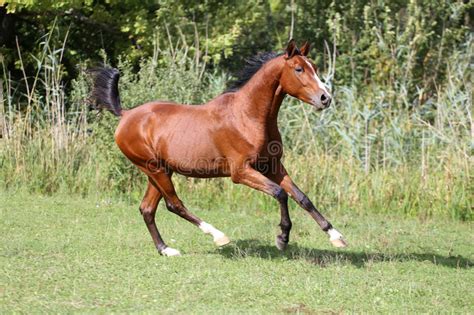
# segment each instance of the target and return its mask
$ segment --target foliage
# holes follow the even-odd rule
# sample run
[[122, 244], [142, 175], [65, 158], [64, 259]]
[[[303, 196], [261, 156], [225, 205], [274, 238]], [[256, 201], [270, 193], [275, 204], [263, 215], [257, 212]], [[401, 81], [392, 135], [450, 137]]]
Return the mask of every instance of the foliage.
[[[57, 17], [57, 30], [62, 38], [66, 32], [71, 40], [63, 60], [69, 72], [75, 76], [78, 72], [74, 68], [74, 64], [86, 60], [98, 61], [102, 50], [116, 63], [121, 55], [137, 66], [141, 58], [160, 55], [162, 47], [173, 47], [177, 44], [187, 47], [197, 61], [201, 59], [218, 65], [222, 59], [230, 58], [235, 50], [251, 51], [272, 48], [272, 38], [267, 36], [268, 29], [267, 20], [271, 19], [272, 12], [268, 3], [255, 0], [251, 1], [208, 1], [201, 3], [184, 0], [176, 1], [82, 1], [68, 0], [66, 1], [6, 1], [8, 16], [15, 21], [17, 28], [11, 27], [8, 31], [19, 37], [20, 45], [27, 51], [35, 51], [35, 46], [28, 43], [37, 41], [37, 33], [47, 33], [51, 28], [52, 18]], [[4, 53], [12, 63], [15, 47], [14, 36], [10, 36], [8, 41], [4, 41]], [[178, 43], [169, 41], [173, 39], [178, 38]], [[26, 63], [33, 64], [34, 60]]]
[[[120, 90], [123, 104], [129, 108], [154, 99], [168, 99], [185, 103], [202, 103], [221, 93], [229, 77], [227, 70], [242, 67], [242, 58], [261, 50], [281, 49], [291, 32], [297, 39], [308, 38], [317, 46], [312, 55], [320, 66], [320, 76], [332, 87], [335, 103], [332, 109], [316, 114], [296, 100], [285, 100], [280, 118], [289, 166], [297, 182], [309, 192], [319, 192], [315, 197], [323, 207], [361, 211], [367, 208], [421, 216], [446, 216], [466, 220], [473, 219], [470, 178], [472, 171], [472, 64], [473, 47], [470, 14], [472, 2], [438, 0], [354, 1], [299, 1], [287, 3], [283, 1], [161, 1], [7, 1], [6, 10], [1, 8], [0, 59], [3, 74], [0, 83], [0, 184], [5, 189], [34, 191], [43, 193], [70, 192], [86, 195], [98, 193], [129, 194], [137, 201], [143, 193], [144, 177], [122, 155], [113, 142], [114, 117], [87, 112], [88, 83], [84, 70], [90, 63], [100, 61], [118, 66], [122, 74]], [[200, 184], [194, 180], [180, 180], [177, 185], [191, 191], [194, 186], [203, 185], [216, 194], [226, 191], [225, 198], [233, 199], [246, 194], [245, 190], [221, 181]], [[259, 204], [266, 204], [273, 201], [259, 195], [252, 200]], [[196, 201], [202, 205], [214, 203], [214, 198], [202, 198]]]
[[[469, 70], [473, 46], [472, 42], [467, 42], [464, 48], [451, 57], [447, 66], [449, 82], [439, 87], [436, 97], [424, 106], [410, 108], [407, 84], [402, 78], [387, 86], [369, 85], [363, 89], [356, 86], [338, 86], [334, 88], [335, 105], [320, 114], [298, 101], [286, 99], [280, 114], [280, 124], [287, 152], [286, 163], [295, 180], [322, 208], [343, 209], [360, 212], [375, 208], [377, 212], [398, 213], [419, 217], [441, 216], [469, 220], [473, 218], [470, 180], [471, 172], [472, 84]], [[46, 50], [54, 53], [36, 59], [43, 61], [30, 92], [16, 103], [12, 87], [14, 83], [4, 74], [0, 97], [3, 139], [0, 143], [0, 185], [9, 190], [24, 190], [43, 193], [71, 192], [82, 194], [114, 194], [118, 196], [130, 196], [137, 202], [143, 193], [145, 177], [124, 158], [115, 145], [113, 135], [117, 120], [112, 115], [87, 112], [86, 101], [89, 86], [83, 72], [72, 82], [70, 97], [64, 94], [61, 65], [62, 48], [52, 46]], [[227, 80], [226, 76], [218, 72], [204, 71], [204, 66], [186, 53], [186, 45], [163, 51], [164, 64], [158, 65], [158, 57], [142, 60], [138, 74], [129, 60], [118, 60], [122, 75], [120, 83], [122, 102], [125, 107], [133, 107], [153, 99], [169, 99], [186, 103], [201, 103], [221, 93]], [[209, 194], [200, 195], [196, 203], [203, 207], [210, 205], [220, 200], [223, 205], [240, 197], [268, 207], [275, 201], [260, 194], [251, 195], [248, 189], [221, 180], [209, 181], [185, 180], [177, 180], [178, 190], [191, 193], [198, 187], [205, 187]], [[330, 72], [321, 74], [326, 78], [330, 77]]]
[[[316, 51], [313, 55], [318, 61], [323, 70], [328, 67], [326, 56], [335, 52], [338, 60], [335, 71], [335, 84], [365, 86], [369, 84], [392, 85], [402, 78], [410, 94], [410, 105], [422, 104], [435, 93], [436, 86], [445, 79], [446, 61], [468, 38], [473, 26], [471, 16], [474, 6], [473, 2], [458, 0], [406, 0], [386, 1], [362, 0], [346, 1], [324, 0], [301, 0], [292, 5], [280, 0], [221, 1], [211, 0], [200, 2], [186, 0], [136, 1], [89, 1], [65, 0], [59, 1], [13, 0], [5, 1], [8, 14], [0, 14], [0, 20], [11, 20], [3, 31], [11, 34], [0, 39], [4, 57], [11, 71], [16, 58], [15, 35], [24, 52], [36, 54], [38, 35], [56, 29], [61, 39], [67, 34], [70, 39], [62, 61], [70, 78], [77, 76], [76, 64], [88, 60], [97, 62], [100, 58], [101, 51], [105, 51], [115, 65], [121, 56], [137, 66], [143, 57], [154, 57], [160, 62], [166, 62], [166, 57], [160, 54], [169, 47], [183, 46], [197, 62], [204, 61], [212, 66], [234, 70], [239, 69], [243, 59], [259, 51], [282, 49], [287, 41], [289, 34], [301, 41], [307, 39], [315, 45]], [[25, 66], [33, 65], [37, 62], [26, 53]], [[290, 29], [292, 15], [294, 19], [294, 30]], [[56, 17], [56, 24], [50, 23]]]

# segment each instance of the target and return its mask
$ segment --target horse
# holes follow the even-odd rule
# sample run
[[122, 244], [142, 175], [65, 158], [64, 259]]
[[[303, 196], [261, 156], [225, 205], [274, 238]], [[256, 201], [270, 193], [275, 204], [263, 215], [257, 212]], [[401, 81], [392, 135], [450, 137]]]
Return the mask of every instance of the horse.
[[322, 230], [328, 234], [330, 242], [336, 247], [346, 247], [347, 243], [340, 232], [335, 229], [291, 179], [282, 162], [282, 141], [277, 122], [278, 113], [283, 100], [287, 94], [313, 106], [318, 110], [326, 109], [331, 103], [331, 95], [318, 77], [316, 65], [307, 57], [311, 46], [307, 41], [299, 49], [294, 40], [290, 40], [283, 53], [261, 53], [249, 59], [239, 78], [222, 94], [202, 105], [187, 105], [166, 101], [154, 101], [126, 110], [122, 108], [119, 94], [118, 83], [120, 75], [118, 69], [103, 67], [95, 70], [91, 97], [93, 108], [110, 111], [120, 119], [115, 132], [115, 141], [122, 153], [148, 177], [148, 185], [139, 209], [156, 248], [162, 256], [180, 256], [179, 251], [166, 245], [155, 223], [155, 213], [159, 202], [163, 197], [168, 210], [190, 222], [212, 237], [216, 246], [223, 246], [231, 242], [227, 236], [212, 225], [202, 220], [188, 210], [176, 193], [172, 180], [172, 174], [177, 173], [188, 177], [203, 178], [230, 177], [233, 183], [245, 185], [272, 196], [279, 204], [281, 233], [275, 237], [278, 250], [284, 250], [288, 244], [292, 225], [288, 208], [289, 196], [316, 221]]

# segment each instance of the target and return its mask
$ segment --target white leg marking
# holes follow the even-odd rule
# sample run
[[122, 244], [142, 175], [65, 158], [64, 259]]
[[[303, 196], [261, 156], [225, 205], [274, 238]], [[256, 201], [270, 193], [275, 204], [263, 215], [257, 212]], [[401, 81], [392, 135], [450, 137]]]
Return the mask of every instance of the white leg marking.
[[332, 228], [327, 231], [329, 232], [327, 232], [330, 237], [331, 242], [333, 240], [341, 239], [343, 238], [342, 234], [335, 229], [333, 228]]
[[166, 247], [165, 249], [161, 251], [161, 254], [164, 256], [179, 256], [182, 254], [179, 251], [170, 247]]
[[346, 247], [347, 245], [341, 233], [336, 230], [337, 229], [332, 228], [327, 231], [327, 232], [330, 238], [330, 242], [336, 247]]
[[230, 241], [226, 235], [222, 232], [217, 229], [210, 224], [207, 223], [203, 221], [199, 226], [200, 229], [206, 234], [211, 234], [216, 245], [221, 246], [228, 244]]

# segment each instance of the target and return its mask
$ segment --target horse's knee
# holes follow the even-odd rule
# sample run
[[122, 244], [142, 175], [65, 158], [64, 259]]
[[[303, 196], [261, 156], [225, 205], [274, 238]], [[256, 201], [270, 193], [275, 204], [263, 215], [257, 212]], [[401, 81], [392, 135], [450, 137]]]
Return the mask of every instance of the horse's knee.
[[147, 206], [140, 206], [139, 209], [140, 213], [141, 213], [144, 220], [147, 224], [155, 222], [154, 221], [154, 219], [155, 209], [151, 207]]
[[183, 205], [179, 203], [167, 202], [166, 201], [166, 206], [169, 211], [171, 212], [179, 215], [184, 213], [185, 212], [184, 207]]
[[288, 194], [280, 187], [279, 187], [275, 190], [274, 195], [275, 199], [276, 199], [281, 203], [285, 203], [285, 205], [288, 201]]

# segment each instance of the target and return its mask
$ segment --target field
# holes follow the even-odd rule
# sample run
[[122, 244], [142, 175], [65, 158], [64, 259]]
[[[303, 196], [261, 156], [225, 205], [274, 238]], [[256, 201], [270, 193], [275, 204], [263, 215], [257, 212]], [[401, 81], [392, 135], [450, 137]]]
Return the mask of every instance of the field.
[[231, 244], [221, 249], [215, 248], [210, 238], [195, 227], [167, 211], [161, 204], [157, 216], [158, 225], [170, 245], [181, 250], [183, 257], [162, 257], [155, 250], [135, 203], [91, 197], [83, 198], [56, 194], [50, 197], [20, 193], [1, 193], [0, 224], [1, 246], [0, 313], [138, 312], [195, 313], [247, 312], [252, 313], [300, 313], [385, 312], [398, 313], [427, 312], [468, 313], [474, 310], [474, 273], [472, 267], [474, 257], [472, 224], [444, 219], [410, 219], [397, 216], [353, 214], [348, 211], [326, 212], [333, 224], [343, 232], [351, 245], [345, 250], [334, 249], [310, 218], [292, 202], [291, 209], [294, 225], [290, 247], [284, 252], [280, 252], [272, 245], [277, 231], [278, 216], [277, 205], [272, 203], [266, 209], [245, 201], [226, 200], [230, 206], [221, 208], [218, 203], [202, 210], [190, 203], [194, 212], [226, 233], [232, 240]]
[[[0, 10], [0, 313], [265, 313], [329, 314], [350, 313], [474, 313], [474, 232], [474, 137], [472, 95], [474, 43], [472, 1], [421, 0], [373, 1], [307, 1], [209, 1], [23, 1], [7, 0]], [[228, 235], [232, 242], [224, 248], [216, 248], [208, 235], [166, 210], [163, 201], [157, 213], [157, 225], [169, 246], [181, 250], [182, 257], [162, 257], [156, 251], [138, 209], [145, 187], [145, 176], [123, 156], [113, 139], [119, 118], [93, 109], [91, 68], [101, 65], [117, 68], [121, 74], [118, 86], [122, 108], [129, 109], [152, 100], [169, 100], [185, 104], [203, 104], [221, 94], [232, 81], [241, 79], [255, 64], [259, 52], [283, 52], [290, 37], [301, 47], [307, 38], [313, 47], [309, 55], [333, 99], [331, 107], [321, 112], [288, 95], [277, 116], [284, 147], [283, 161], [291, 177], [349, 242], [347, 249], [335, 249], [310, 217], [290, 201], [293, 226], [289, 248], [282, 253], [273, 245], [280, 219], [276, 200], [226, 179], [198, 180], [174, 176], [176, 191], [190, 210]]]

